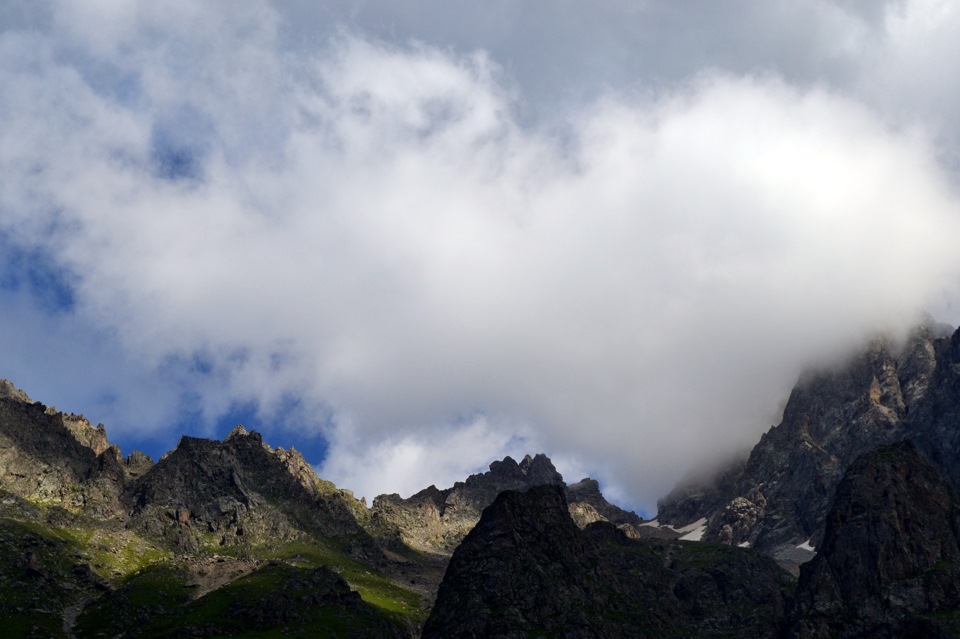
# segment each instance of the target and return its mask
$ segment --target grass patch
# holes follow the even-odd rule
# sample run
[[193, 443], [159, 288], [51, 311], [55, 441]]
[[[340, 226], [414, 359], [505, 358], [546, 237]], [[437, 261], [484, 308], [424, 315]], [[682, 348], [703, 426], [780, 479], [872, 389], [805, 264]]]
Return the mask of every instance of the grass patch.
[[[131, 578], [118, 593], [106, 597], [86, 611], [78, 627], [78, 637], [94, 637], [104, 632], [109, 636], [125, 631], [127, 636], [150, 638], [177, 636], [269, 637], [286, 636], [319, 637], [382, 637], [403, 636], [407, 626], [402, 620], [364, 602], [330, 570], [297, 567], [278, 563], [265, 566], [195, 600], [190, 600], [190, 591], [184, 584], [183, 575], [168, 567], [155, 567]], [[106, 628], [100, 622], [109, 618], [115, 623]]]
[[115, 636], [133, 628], [146, 624], [146, 620], [161, 619], [173, 614], [190, 600], [192, 592], [185, 584], [185, 576], [173, 565], [159, 565], [146, 568], [133, 574], [116, 590], [105, 595], [85, 608], [78, 620], [74, 631], [78, 637], [95, 637], [104, 632], [109, 636]]
[[365, 601], [386, 611], [406, 617], [417, 619], [426, 618], [420, 607], [421, 599], [418, 594], [400, 586], [378, 571], [348, 556], [338, 541], [326, 539], [324, 544], [292, 543], [267, 551], [263, 556], [268, 559], [284, 560], [301, 567], [327, 567], [340, 574], [349, 585], [360, 594]]

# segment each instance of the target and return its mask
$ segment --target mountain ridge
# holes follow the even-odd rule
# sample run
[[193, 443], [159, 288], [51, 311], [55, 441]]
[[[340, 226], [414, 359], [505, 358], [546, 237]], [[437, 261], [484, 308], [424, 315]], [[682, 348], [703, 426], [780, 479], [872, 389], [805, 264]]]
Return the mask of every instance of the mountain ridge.
[[747, 458], [727, 468], [711, 483], [678, 486], [658, 503], [658, 522], [682, 525], [701, 518], [708, 519], [703, 539], [735, 545], [748, 544], [776, 557], [796, 572], [797, 566], [814, 555], [804, 547], [818, 547], [823, 537], [826, 514], [835, 490], [850, 463], [869, 450], [907, 438], [914, 439], [925, 453], [956, 478], [960, 478], [960, 464], [954, 461], [960, 449], [960, 442], [947, 425], [956, 413], [945, 409], [960, 400], [953, 389], [960, 376], [951, 363], [960, 342], [960, 330], [950, 333], [930, 319], [913, 330], [904, 344], [896, 344], [889, 337], [877, 336], [844, 366], [804, 372], [791, 394], [780, 423], [764, 433]]
[[[416, 636], [435, 595], [451, 552], [479, 519], [483, 510], [506, 488], [528, 488], [548, 481], [566, 486], [546, 455], [527, 456], [518, 463], [510, 457], [490, 463], [490, 469], [444, 490], [430, 487], [405, 500], [396, 495], [379, 496], [372, 506], [319, 477], [297, 450], [269, 447], [258, 432], [238, 426], [221, 440], [185, 436], [156, 462], [136, 450], [124, 459], [101, 425], [93, 426], [85, 418], [46, 407], [4, 379], [0, 384], [0, 555], [8, 562], [0, 571], [0, 602], [0, 619], [22, 624], [23, 636], [92, 637], [105, 629], [124, 636], [159, 636], [165, 633], [203, 633], [217, 625], [225, 593], [258, 592], [269, 582], [296, 590], [313, 583], [327, 594], [316, 600], [323, 610], [339, 610], [353, 620], [340, 636], [366, 636], [363, 629], [380, 628], [373, 636]], [[305, 628], [319, 619], [297, 614], [295, 601], [275, 600], [265, 594], [248, 604], [260, 612], [252, 628]], [[627, 513], [605, 501], [594, 481], [583, 494], [606, 513], [631, 520]], [[149, 604], [141, 603], [153, 587], [169, 594]], [[580, 511], [592, 510], [591, 521], [604, 518], [586, 501]], [[25, 582], [32, 585], [15, 596], [9, 589]], [[32, 600], [48, 601], [44, 608], [31, 607]], [[271, 605], [288, 612], [272, 614]]]
[[222, 441], [186, 436], [156, 462], [136, 451], [124, 458], [100, 425], [40, 404], [6, 380], [0, 382], [0, 618], [16, 637], [261, 636], [265, 633], [341, 636], [520, 636], [524, 633], [564, 632], [570, 637], [635, 636], [775, 637], [960, 636], [960, 501], [960, 329], [949, 335], [929, 322], [916, 328], [902, 345], [880, 335], [843, 366], [805, 372], [792, 392], [780, 423], [765, 433], [746, 459], [729, 467], [715, 483], [679, 487], [661, 501], [657, 520], [647, 521], [608, 502], [589, 477], [568, 485], [545, 454], [504, 459], [448, 488], [428, 487], [410, 496], [380, 495], [368, 504], [318, 476], [298, 451], [268, 446], [259, 433], [237, 426]]

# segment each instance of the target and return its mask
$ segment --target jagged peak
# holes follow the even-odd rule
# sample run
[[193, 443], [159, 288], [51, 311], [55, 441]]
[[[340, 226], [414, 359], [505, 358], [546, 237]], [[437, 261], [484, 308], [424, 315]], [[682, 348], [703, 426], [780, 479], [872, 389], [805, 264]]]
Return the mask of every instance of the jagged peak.
[[10, 381], [6, 379], [0, 379], [0, 399], [9, 399], [15, 401], [29, 404], [33, 402], [25, 392], [19, 389]]
[[489, 464], [489, 471], [493, 473], [498, 473], [514, 469], [520, 467], [517, 463], [511, 456], [507, 455], [502, 460], [494, 461]]
[[223, 441], [226, 442], [238, 437], [246, 437], [250, 434], [248, 430], [241, 424], [237, 424], [224, 439]]
[[585, 477], [577, 482], [568, 486], [568, 491], [572, 492], [581, 491], [599, 491], [599, 482], [596, 480], [589, 477]]
[[126, 457], [125, 462], [128, 465], [151, 465], [154, 463], [152, 458], [144, 452], [137, 450], [135, 450]]
[[542, 453], [539, 453], [534, 456], [526, 455], [523, 460], [519, 465], [520, 470], [526, 475], [530, 477], [540, 478], [543, 483], [552, 483], [563, 484], [563, 477], [556, 469], [549, 457]]
[[220, 443], [215, 440], [187, 435], [182, 435], [178, 441], [177, 445], [173, 450], [166, 453], [160, 458], [163, 460], [171, 457], [175, 454], [197, 453], [209, 450]]

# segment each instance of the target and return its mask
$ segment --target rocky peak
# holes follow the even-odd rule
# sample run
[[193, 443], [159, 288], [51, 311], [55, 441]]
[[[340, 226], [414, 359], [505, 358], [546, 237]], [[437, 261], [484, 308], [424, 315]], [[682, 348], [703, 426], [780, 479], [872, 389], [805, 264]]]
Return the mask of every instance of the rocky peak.
[[750, 551], [720, 547], [707, 550], [717, 565], [705, 565], [702, 547], [658, 540], [631, 540], [609, 522], [594, 523], [581, 530], [572, 522], [562, 487], [554, 484], [534, 487], [526, 491], [505, 491], [498, 496], [454, 553], [423, 631], [424, 639], [470, 637], [500, 638], [558, 636], [580, 639], [615, 637], [742, 637], [771, 636], [783, 610], [788, 585], [773, 562]]
[[95, 454], [99, 455], [108, 449], [111, 445], [108, 440], [104, 425], [99, 423], [95, 428], [83, 415], [58, 413], [58, 414], [64, 425], [71, 434], [78, 442], [94, 451]]
[[250, 434], [245, 427], [241, 424], [237, 424], [224, 439], [224, 442], [226, 442], [237, 437], [246, 437]]
[[529, 482], [536, 482], [540, 484], [561, 484], [563, 481], [562, 475], [556, 470], [552, 462], [546, 455], [541, 453], [534, 456], [526, 455], [519, 465], [521, 470], [528, 478]]
[[127, 469], [127, 473], [131, 479], [139, 477], [148, 471], [153, 465], [153, 461], [151, 457], [140, 451], [134, 451], [123, 461]]
[[412, 547], [448, 555], [478, 521], [483, 510], [492, 503], [500, 493], [506, 490], [524, 491], [536, 486], [555, 485], [565, 490], [569, 501], [569, 510], [578, 526], [583, 527], [595, 521], [610, 521], [630, 537], [663, 536], [677, 537], [674, 533], [663, 534], [656, 528], [641, 526], [643, 520], [634, 513], [623, 510], [609, 503], [600, 492], [598, 482], [588, 478], [570, 487], [566, 487], [562, 477], [546, 454], [527, 455], [518, 463], [510, 456], [491, 463], [488, 472], [475, 474], [447, 489], [439, 490], [434, 485], [404, 500], [398, 495], [381, 495], [374, 500], [371, 513], [373, 519], [387, 535], [393, 535]]
[[631, 538], [649, 537], [674, 538], [680, 536], [674, 532], [647, 525], [635, 512], [628, 511], [608, 502], [601, 492], [598, 481], [590, 478], [585, 478], [574, 484], [567, 486], [565, 492], [571, 514], [582, 529], [586, 524], [596, 520], [608, 521], [616, 526]]
[[607, 520], [617, 525], [623, 524], [633, 526], [640, 526], [644, 521], [632, 511], [626, 511], [608, 502], [601, 493], [598, 482], [591, 478], [583, 478], [578, 482], [566, 487], [566, 497], [569, 503], [583, 502], [588, 504]]
[[556, 469], [549, 458], [543, 454], [538, 454], [534, 456], [527, 454], [519, 464], [512, 457], [506, 456], [503, 460], [492, 462], [489, 466], [489, 473], [471, 476], [466, 482], [473, 480], [478, 483], [521, 482], [531, 485], [552, 484], [563, 484], [563, 477]]
[[960, 592], [956, 585], [960, 576], [960, 502], [955, 491], [943, 481], [939, 472], [908, 440], [891, 446], [879, 448], [859, 458], [850, 466], [837, 488], [835, 501], [828, 516], [823, 542], [817, 557], [802, 568], [792, 619], [791, 637], [860, 637], [949, 636], [939, 633], [937, 612], [960, 607]]
[[9, 397], [0, 398], [0, 483], [8, 493], [29, 501], [62, 508], [65, 512], [107, 519], [123, 518], [124, 509], [121, 505], [121, 495], [127, 478], [117, 448], [109, 444], [103, 427], [94, 428], [82, 416], [62, 414], [39, 403], [24, 402], [25, 393], [9, 392], [9, 385], [6, 392]]
[[323, 484], [298, 451], [271, 449], [256, 431], [248, 432], [239, 425], [222, 441], [185, 436], [180, 439], [177, 448], [131, 484], [130, 494], [136, 526], [151, 536], [163, 538], [177, 550], [193, 551], [212, 543], [226, 546], [259, 544], [269, 540], [290, 541], [306, 533], [333, 536], [363, 534], [359, 520], [366, 516], [366, 509], [346, 491], [321, 489]]
[[563, 479], [546, 455], [538, 454], [534, 456], [526, 455], [519, 464], [510, 456], [491, 463], [487, 472], [471, 475], [463, 482], [456, 482], [452, 488], [440, 490], [432, 486], [406, 499], [396, 495], [382, 495], [375, 498], [372, 507], [372, 518], [387, 534], [393, 534], [410, 546], [427, 551], [449, 554], [477, 522], [482, 511], [504, 490], [524, 490], [544, 483], [563, 485]]
[[33, 402], [25, 392], [15, 387], [13, 383], [5, 379], [0, 379], [0, 399], [7, 399], [23, 403], [33, 404]]
[[941, 354], [947, 341], [940, 326], [929, 322], [916, 328], [903, 345], [883, 336], [877, 337], [843, 366], [811, 371], [801, 376], [786, 405], [781, 423], [767, 431], [745, 460], [726, 469], [713, 485], [679, 487], [659, 503], [659, 522], [683, 526], [703, 517], [709, 519], [704, 539], [737, 545], [749, 544], [794, 565], [814, 555], [804, 549], [808, 543], [817, 546], [822, 538], [826, 514], [836, 487], [848, 466], [859, 456], [876, 447], [895, 442], [926, 427], [916, 419], [930, 401], [930, 389], [938, 385]]

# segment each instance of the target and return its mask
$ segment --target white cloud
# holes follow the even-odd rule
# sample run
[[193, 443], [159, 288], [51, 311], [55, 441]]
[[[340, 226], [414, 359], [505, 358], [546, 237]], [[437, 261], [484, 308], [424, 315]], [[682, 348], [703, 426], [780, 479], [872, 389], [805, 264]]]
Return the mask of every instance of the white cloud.
[[443, 424], [440, 429], [440, 435], [402, 433], [377, 441], [371, 447], [370, 442], [356, 441], [354, 433], [342, 429], [337, 435], [351, 441], [335, 440], [334, 445], [338, 452], [319, 470], [324, 476], [337, 478], [339, 485], [350, 486], [358, 496], [365, 496], [370, 500], [380, 494], [398, 493], [405, 498], [431, 485], [441, 488], [449, 487], [475, 473], [485, 472], [490, 461], [512, 455], [518, 462], [535, 445], [522, 424], [512, 424], [510, 428], [494, 427], [485, 416], [477, 415], [454, 424]]
[[960, 55], [960, 8], [954, 3], [937, 0], [912, 0], [889, 6], [886, 12], [881, 41], [883, 45], [863, 71], [860, 81], [862, 94], [885, 111], [903, 120], [922, 122], [936, 130], [946, 139], [945, 150], [957, 161], [956, 146], [960, 140], [960, 120], [956, 115], [960, 106], [960, 79], [942, 72], [943, 66]]
[[[164, 370], [180, 389], [193, 383], [208, 421], [240, 402], [258, 401], [267, 417], [290, 396], [300, 397], [299, 428], [323, 432], [332, 445], [322, 473], [357, 491], [411, 492], [430, 483], [445, 485], [526, 443], [592, 470], [646, 508], [688, 470], [751, 443], [769, 424], [804, 360], [837, 349], [882, 324], [898, 327], [955, 290], [958, 200], [937, 160], [936, 132], [899, 124], [832, 88], [797, 88], [775, 75], [700, 74], [652, 95], [612, 92], [578, 105], [559, 131], [518, 121], [516, 89], [490, 55], [436, 49], [424, 44], [391, 45], [343, 33], [317, 47], [291, 52], [276, 17], [263, 5], [245, 2], [224, 26], [206, 4], [187, 22], [139, 3], [98, 35], [86, 18], [58, 13], [47, 33], [6, 32], [0, 38], [0, 116], [0, 229], [18, 243], [42, 248], [75, 279], [78, 318], [113, 335], [118, 349], [146, 371]], [[209, 372], [194, 376], [188, 364], [198, 357]]]

